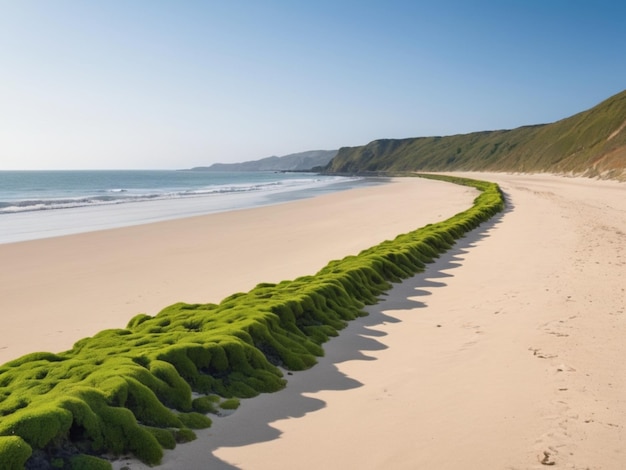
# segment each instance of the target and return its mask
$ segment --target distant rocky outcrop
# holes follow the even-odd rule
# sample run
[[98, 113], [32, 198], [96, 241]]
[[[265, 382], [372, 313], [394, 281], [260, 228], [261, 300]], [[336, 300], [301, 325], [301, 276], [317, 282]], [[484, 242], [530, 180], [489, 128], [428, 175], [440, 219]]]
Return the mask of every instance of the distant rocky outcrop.
[[216, 163], [207, 167], [196, 167], [191, 169], [195, 171], [307, 171], [312, 169], [326, 166], [337, 153], [337, 150], [314, 150], [291, 154], [279, 157], [273, 156], [253, 161], [249, 161], [241, 163]]

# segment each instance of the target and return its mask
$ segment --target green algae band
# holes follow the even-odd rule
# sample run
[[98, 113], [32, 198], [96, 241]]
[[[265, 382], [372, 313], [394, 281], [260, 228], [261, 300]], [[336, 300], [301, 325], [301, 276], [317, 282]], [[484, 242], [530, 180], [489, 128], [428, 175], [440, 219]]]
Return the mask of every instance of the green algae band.
[[298, 371], [311, 367], [323, 353], [322, 344], [341, 330], [349, 321], [363, 315], [363, 305], [375, 303], [379, 295], [390, 288], [391, 284], [422, 271], [424, 266], [452, 246], [453, 242], [504, 208], [504, 201], [497, 184], [447, 176], [419, 175], [474, 187], [481, 191], [471, 208], [446, 220], [397, 237], [344, 259], [332, 261], [317, 274], [275, 284], [260, 284], [250, 292], [232, 295], [218, 304], [174, 304], [153, 317], [143, 314], [134, 317], [125, 329], [106, 330], [77, 342], [71, 350], [60, 354], [33, 353], [0, 366], [0, 469], [23, 469], [30, 459], [47, 459], [59, 468], [110, 468], [110, 464], [97, 456], [131, 454], [148, 464], [159, 464], [164, 449], [194, 439], [193, 429], [208, 427], [211, 421], [204, 413], [216, 411], [223, 396], [223, 409], [235, 408], [236, 398], [252, 397], [260, 393], [277, 391], [286, 385], [278, 366]]

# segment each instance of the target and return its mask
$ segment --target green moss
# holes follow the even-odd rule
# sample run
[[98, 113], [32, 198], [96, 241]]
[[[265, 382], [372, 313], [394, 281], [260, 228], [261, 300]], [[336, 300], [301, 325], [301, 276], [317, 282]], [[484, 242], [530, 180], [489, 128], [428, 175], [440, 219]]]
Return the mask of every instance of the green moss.
[[55, 438], [68, 432], [72, 422], [72, 415], [67, 410], [59, 408], [51, 404], [41, 403], [38, 407], [28, 408], [22, 411], [4, 418], [0, 424], [0, 436], [14, 435], [19, 436], [33, 448], [43, 448]]
[[233, 398], [225, 400], [219, 404], [220, 408], [224, 409], [225, 410], [236, 410], [240, 405], [240, 400], [236, 398]]
[[[448, 177], [451, 182], [471, 185], [482, 191], [471, 208], [445, 221], [405, 234], [344, 259], [332, 261], [317, 274], [275, 284], [260, 284], [248, 293], [234, 294], [218, 304], [177, 304], [167, 307], [153, 317], [143, 314], [134, 317], [125, 329], [106, 330], [77, 342], [71, 350], [61, 354], [33, 353], [0, 366], [0, 462], [3, 468], [22, 468], [34, 449], [51, 449], [69, 442], [86, 454], [133, 454], [149, 465], [159, 464], [164, 449], [196, 438], [193, 429], [209, 427], [212, 421], [204, 414], [214, 412], [220, 397], [228, 398], [220, 406], [224, 409], [236, 409], [240, 399], [282, 389], [286, 383], [278, 366], [296, 370], [310, 368], [323, 353], [322, 344], [341, 330], [350, 321], [364, 314], [363, 305], [371, 304], [396, 281], [413, 275], [451, 246], [455, 240], [503, 208], [504, 202], [496, 184]], [[87, 467], [92, 458], [85, 456], [75, 461]], [[192, 391], [209, 395], [192, 400]]]
[[135, 379], [129, 378], [126, 379], [128, 386], [127, 398], [123, 405], [131, 411], [139, 422], [148, 426], [175, 427], [180, 427], [181, 423], [174, 414], [159, 401], [152, 390]]
[[108, 461], [89, 455], [80, 455], [70, 458], [70, 470], [111, 470], [112, 466]]
[[220, 397], [216, 395], [210, 395], [206, 396], [199, 397], [193, 400], [192, 404], [193, 410], [199, 413], [205, 414], [210, 413], [216, 413], [217, 409], [217, 405], [220, 401]]
[[181, 443], [190, 442], [196, 439], [196, 435], [191, 429], [187, 428], [181, 428], [183, 429], [175, 430], [174, 433], [175, 439], [177, 443]]
[[211, 419], [203, 414], [195, 412], [191, 412], [187, 413], [181, 413], [179, 416], [180, 421], [187, 427], [191, 429], [200, 429], [209, 428], [212, 423]]
[[176, 441], [174, 431], [170, 429], [166, 429], [154, 427], [146, 427], [146, 430], [150, 432], [157, 440], [161, 446], [165, 449], [174, 449], [176, 445]]
[[19, 470], [23, 469], [26, 462], [32, 453], [32, 449], [30, 445], [25, 442], [20, 436], [0, 436], [0, 468], [7, 470]]

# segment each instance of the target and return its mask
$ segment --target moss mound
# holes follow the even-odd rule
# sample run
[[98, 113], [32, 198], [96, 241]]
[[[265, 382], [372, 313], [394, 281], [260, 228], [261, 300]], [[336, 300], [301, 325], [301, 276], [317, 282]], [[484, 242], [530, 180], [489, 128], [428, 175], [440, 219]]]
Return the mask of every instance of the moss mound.
[[0, 436], [0, 461], [3, 465], [1, 467], [7, 470], [21, 470], [26, 462], [32, 454], [32, 448], [20, 436]]
[[[205, 413], [214, 412], [220, 406], [225, 409], [236, 408], [239, 398], [252, 397], [260, 393], [277, 391], [286, 385], [278, 366], [293, 370], [309, 369], [323, 353], [321, 345], [353, 319], [363, 315], [363, 305], [375, 303], [379, 295], [390, 288], [390, 283], [414, 275], [467, 232], [503, 209], [504, 201], [497, 185], [473, 180], [436, 176], [451, 182], [473, 186], [482, 191], [471, 208], [443, 222], [430, 225], [368, 249], [358, 255], [331, 262], [317, 274], [275, 284], [261, 284], [249, 292], [230, 296], [218, 304], [174, 304], [153, 317], [143, 314], [133, 317], [125, 329], [106, 330], [77, 342], [71, 350], [60, 354], [44, 353], [29, 354], [0, 367], [0, 469], [20, 469], [27, 465], [33, 451], [44, 454], [60, 468], [107, 468], [108, 463], [93, 456], [132, 454], [149, 465], [159, 464], [164, 449], [195, 438], [192, 429], [208, 427], [212, 423]], [[215, 395], [227, 399], [219, 405]]]

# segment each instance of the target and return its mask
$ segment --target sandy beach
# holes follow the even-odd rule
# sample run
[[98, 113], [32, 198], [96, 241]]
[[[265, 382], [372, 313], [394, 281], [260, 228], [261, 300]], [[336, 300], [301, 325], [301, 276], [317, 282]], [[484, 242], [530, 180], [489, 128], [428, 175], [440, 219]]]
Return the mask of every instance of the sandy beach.
[[[499, 182], [507, 197], [508, 210], [469, 234], [423, 273], [395, 286], [379, 304], [367, 308], [370, 315], [356, 321], [325, 345], [326, 354], [313, 369], [288, 375], [287, 389], [243, 401], [239, 410], [227, 417], [214, 419], [214, 427], [197, 433], [198, 440], [165, 453], [162, 469], [343, 469], [538, 469], [548, 467], [578, 469], [617, 469], [625, 467], [626, 385], [624, 329], [626, 325], [626, 185], [614, 182], [543, 175], [465, 174], [470, 177]], [[75, 340], [105, 328], [122, 326], [137, 312], [154, 313], [174, 301], [215, 302], [236, 291], [247, 291], [259, 282], [273, 282], [315, 272], [332, 259], [352, 254], [396, 235], [448, 217], [470, 206], [475, 191], [437, 181], [402, 179], [388, 185], [358, 189], [270, 207], [38, 241], [0, 245], [0, 257], [10, 269], [0, 275], [3, 328], [0, 339], [0, 360], [4, 361], [35, 350], [63, 350]], [[121, 459], [115, 468], [149, 468], [129, 459]]]
[[0, 245], [0, 258], [5, 269], [0, 271], [0, 308], [3, 324], [0, 334], [0, 364], [36, 350], [57, 352], [69, 349], [77, 340], [108, 328], [123, 328], [132, 317], [139, 313], [157, 314], [162, 308], [177, 302], [201, 303], [218, 302], [230, 294], [248, 291], [261, 282], [277, 282], [315, 273], [333, 259], [338, 259], [434, 221], [444, 219], [469, 207], [476, 194], [474, 189], [416, 178], [396, 180], [389, 184], [358, 188], [283, 204], [74, 235]]
[[[200, 439], [166, 454], [163, 469], [288, 469], [295, 468], [434, 469], [538, 469], [548, 467], [578, 469], [620, 469], [626, 464], [624, 446], [626, 414], [624, 353], [626, 245], [626, 185], [613, 182], [539, 175], [470, 174], [466, 175], [499, 182], [510, 204], [506, 212], [467, 236], [423, 273], [395, 287], [381, 304], [368, 308], [370, 316], [357, 320], [326, 346], [327, 355], [311, 370], [292, 374], [286, 390], [245, 401], [233, 415], [215, 420], [213, 428], [199, 433]], [[116, 467], [145, 468], [125, 459]]]

